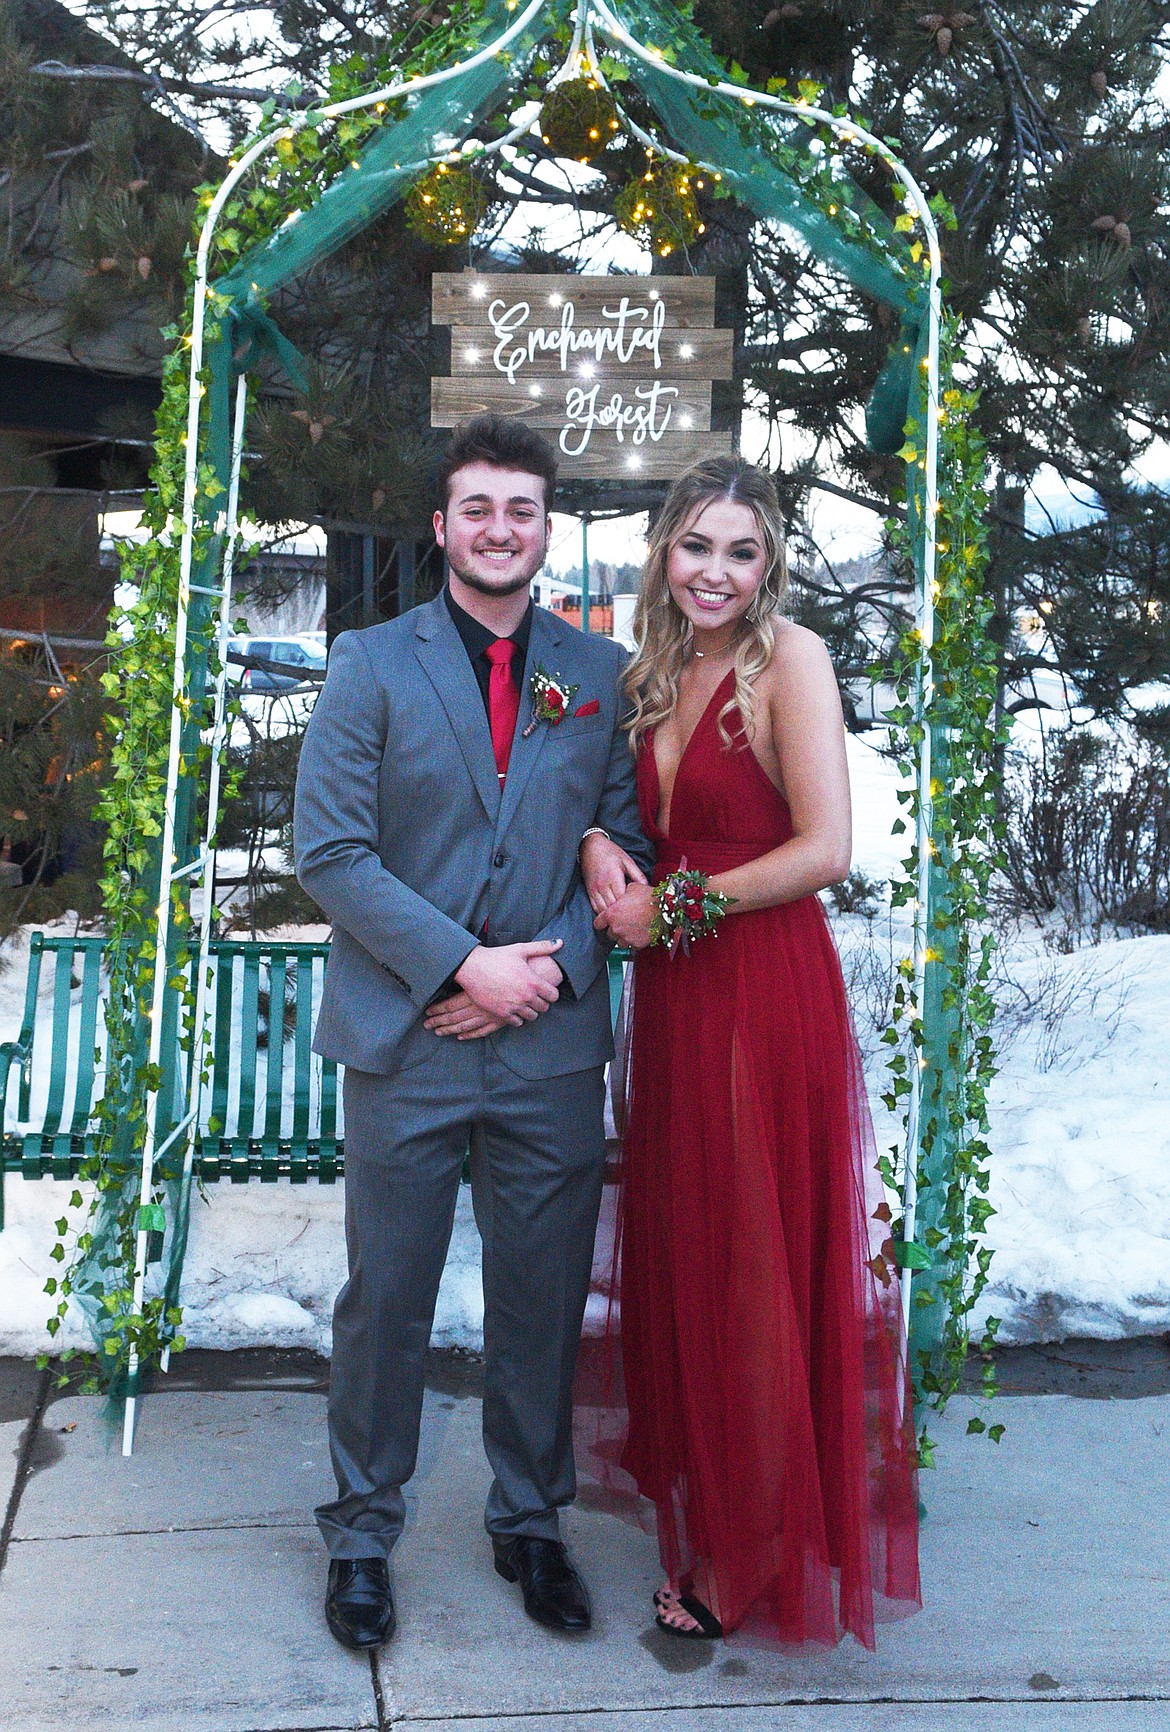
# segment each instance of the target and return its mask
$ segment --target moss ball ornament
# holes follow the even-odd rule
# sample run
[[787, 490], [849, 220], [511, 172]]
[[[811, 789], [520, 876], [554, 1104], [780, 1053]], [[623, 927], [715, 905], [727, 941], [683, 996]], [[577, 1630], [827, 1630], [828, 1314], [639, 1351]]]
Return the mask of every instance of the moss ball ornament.
[[617, 195], [614, 207], [615, 218], [623, 230], [646, 242], [657, 255], [666, 257], [677, 248], [688, 245], [705, 232], [695, 193], [705, 185], [701, 172], [691, 165], [652, 164]]
[[440, 162], [427, 171], [412, 187], [405, 201], [405, 217], [407, 225], [418, 237], [436, 246], [453, 246], [467, 240], [481, 221], [488, 207], [489, 195], [485, 185], [464, 167]]
[[604, 151], [621, 129], [612, 94], [588, 75], [564, 81], [550, 90], [544, 100], [540, 115], [540, 137], [557, 155], [587, 163]]

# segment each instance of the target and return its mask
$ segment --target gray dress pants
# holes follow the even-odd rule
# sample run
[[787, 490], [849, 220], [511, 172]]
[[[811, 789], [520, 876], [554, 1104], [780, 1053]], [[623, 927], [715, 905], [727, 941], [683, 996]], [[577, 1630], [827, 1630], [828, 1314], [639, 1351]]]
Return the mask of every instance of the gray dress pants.
[[488, 1041], [437, 1040], [434, 1055], [391, 1076], [347, 1070], [344, 1081], [348, 1278], [335, 1304], [328, 1430], [339, 1497], [315, 1511], [331, 1557], [386, 1556], [404, 1527], [403, 1486], [415, 1472], [428, 1345], [465, 1155], [471, 1145], [474, 1209], [483, 1241], [485, 1368], [483, 1443], [494, 1474], [484, 1519], [490, 1534], [558, 1538], [558, 1509], [572, 1501], [576, 1488], [572, 1443], [572, 1381], [589, 1282], [604, 1166], [603, 1071], [598, 1067], [540, 1080], [519, 1077], [494, 1054]]

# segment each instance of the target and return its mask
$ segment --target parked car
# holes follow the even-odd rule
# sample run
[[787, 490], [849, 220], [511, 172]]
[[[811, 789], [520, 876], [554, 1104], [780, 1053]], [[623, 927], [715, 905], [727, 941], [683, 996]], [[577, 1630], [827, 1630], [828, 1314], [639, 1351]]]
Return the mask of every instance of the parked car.
[[280, 637], [242, 637], [233, 639], [229, 647], [233, 651], [289, 666], [289, 675], [258, 667], [244, 668], [229, 661], [229, 677], [238, 678], [243, 692], [259, 694], [289, 691], [305, 683], [305, 673], [323, 674], [326, 666], [326, 649], [320, 633]]

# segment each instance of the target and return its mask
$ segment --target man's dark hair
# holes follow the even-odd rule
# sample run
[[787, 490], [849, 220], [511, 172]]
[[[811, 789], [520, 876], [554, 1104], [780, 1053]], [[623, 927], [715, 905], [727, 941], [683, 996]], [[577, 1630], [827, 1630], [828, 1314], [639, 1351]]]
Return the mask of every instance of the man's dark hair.
[[505, 469], [521, 471], [539, 476], [543, 481], [546, 512], [552, 512], [555, 496], [557, 461], [553, 447], [541, 434], [516, 418], [485, 412], [472, 417], [455, 428], [438, 472], [439, 507], [445, 514], [450, 501], [451, 475], [466, 465], [481, 462]]

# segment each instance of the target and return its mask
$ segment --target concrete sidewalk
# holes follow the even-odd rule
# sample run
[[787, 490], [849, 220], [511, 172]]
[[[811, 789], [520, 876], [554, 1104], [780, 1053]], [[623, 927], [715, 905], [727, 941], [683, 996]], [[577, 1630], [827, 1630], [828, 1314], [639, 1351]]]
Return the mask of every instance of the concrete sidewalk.
[[555, 1638], [524, 1617], [517, 1591], [495, 1577], [480, 1518], [488, 1478], [473, 1378], [437, 1374], [427, 1395], [423, 1454], [394, 1568], [400, 1632], [374, 1664], [339, 1649], [323, 1624], [324, 1558], [309, 1511], [330, 1488], [322, 1393], [302, 1378], [267, 1377], [259, 1388], [163, 1388], [145, 1401], [135, 1457], [124, 1461], [94, 1399], [66, 1395], [36, 1414], [37, 1378], [10, 1367], [0, 1419], [0, 1507], [8, 1503], [10, 1538], [0, 1582], [0, 1726], [7, 1732], [122, 1732], [267, 1732], [425, 1726], [436, 1732], [663, 1732], [895, 1732], [1166, 1732], [1170, 1727], [1170, 1393], [1119, 1401], [1030, 1394], [1002, 1400], [998, 1415], [1009, 1427], [1000, 1447], [964, 1435], [971, 1402], [957, 1399], [942, 1427], [938, 1471], [925, 1477], [924, 1613], [880, 1631], [876, 1656], [847, 1641], [834, 1653], [792, 1657], [745, 1645], [682, 1644], [654, 1630], [649, 1600], [659, 1574], [653, 1541], [584, 1501], [567, 1518], [568, 1539], [595, 1593], [595, 1628], [587, 1639]]

